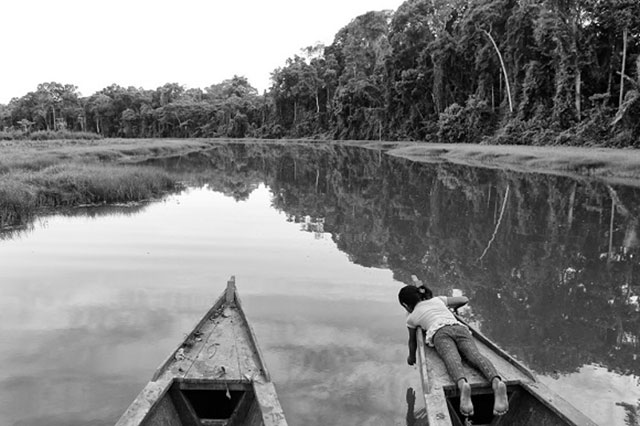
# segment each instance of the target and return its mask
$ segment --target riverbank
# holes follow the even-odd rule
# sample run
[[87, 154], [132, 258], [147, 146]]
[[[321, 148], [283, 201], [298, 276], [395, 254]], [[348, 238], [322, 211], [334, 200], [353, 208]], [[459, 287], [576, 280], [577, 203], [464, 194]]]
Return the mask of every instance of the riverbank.
[[0, 141], [0, 229], [25, 225], [39, 211], [61, 207], [70, 207], [87, 204], [130, 202], [152, 199], [180, 187], [179, 178], [159, 168], [131, 165], [146, 159], [169, 155], [177, 155], [211, 147], [210, 142], [197, 140], [131, 140], [114, 139], [110, 140], [80, 140]]
[[374, 149], [383, 149], [390, 155], [418, 162], [429, 163], [448, 162], [463, 165], [496, 169], [503, 169], [526, 173], [536, 173], [560, 175], [581, 179], [586, 178], [599, 180], [609, 184], [620, 184], [640, 187], [640, 150], [632, 149], [592, 148], [561, 146], [480, 145], [476, 144], [444, 144], [409, 142], [357, 142], [353, 145]]
[[447, 162], [469, 166], [511, 170], [519, 172], [557, 174], [582, 179], [597, 179], [606, 183], [640, 186], [640, 150], [598, 148], [476, 145], [466, 144], [433, 144], [413, 142], [285, 140], [225, 139], [104, 139], [89, 140], [0, 141], [0, 229], [25, 224], [38, 211], [64, 206], [70, 207], [85, 204], [128, 202], [154, 198], [180, 187], [180, 177], [159, 168], [135, 165], [147, 159], [178, 155], [204, 150], [221, 143], [295, 144], [341, 144], [383, 151], [390, 155], [418, 162], [430, 163]]

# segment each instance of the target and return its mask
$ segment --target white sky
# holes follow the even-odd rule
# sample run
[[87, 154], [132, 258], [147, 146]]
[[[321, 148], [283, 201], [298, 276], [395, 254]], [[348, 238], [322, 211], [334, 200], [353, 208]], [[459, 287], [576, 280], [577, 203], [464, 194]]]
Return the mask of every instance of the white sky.
[[12, 97], [20, 97], [35, 89], [39, 83], [51, 81], [78, 86], [82, 95], [87, 96], [113, 83], [126, 87], [131, 86], [154, 89], [168, 82], [176, 82], [189, 88], [198, 87], [203, 88], [236, 75], [245, 75], [260, 93], [269, 87], [270, 73], [303, 48], [318, 42], [330, 45], [336, 32], [357, 16], [370, 10], [397, 9], [403, 0], [188, 0], [174, 1], [122, 0], [96, 1], [56, 0], [3, 0], [0, 6], [0, 103], [7, 104]]

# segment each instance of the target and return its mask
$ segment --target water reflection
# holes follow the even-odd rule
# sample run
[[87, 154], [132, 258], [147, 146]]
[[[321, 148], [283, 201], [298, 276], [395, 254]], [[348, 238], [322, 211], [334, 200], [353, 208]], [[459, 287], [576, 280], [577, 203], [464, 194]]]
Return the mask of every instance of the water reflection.
[[[439, 165], [422, 165], [387, 157], [375, 151], [329, 145], [313, 146], [245, 144], [223, 145], [206, 153], [156, 161], [196, 187], [203, 186], [219, 193], [195, 189], [141, 209], [140, 216], [110, 215], [98, 219], [63, 217], [51, 219], [52, 226], [0, 243], [0, 324], [0, 342], [5, 349], [17, 341], [25, 353], [0, 351], [0, 361], [15, 363], [24, 374], [0, 374], [2, 389], [16, 389], [0, 399], [0, 412], [16, 406], [26, 410], [25, 395], [36, 392], [33, 377], [44, 373], [48, 384], [41, 392], [50, 392], [55, 383], [63, 383], [63, 392], [47, 398], [52, 418], [69, 419], [68, 424], [114, 419], [130, 401], [158, 363], [209, 304], [213, 284], [223, 284], [231, 273], [241, 276], [240, 288], [291, 424], [420, 424], [420, 406], [411, 408], [409, 386], [418, 390], [417, 373], [404, 365], [405, 349], [402, 314], [395, 300], [398, 281], [409, 282], [412, 274], [442, 293], [461, 291], [472, 300], [467, 316], [489, 336], [541, 375], [544, 382], [602, 424], [632, 424], [640, 399], [638, 345], [640, 319], [638, 302], [639, 190], [565, 178]], [[74, 399], [83, 400], [84, 412], [74, 414], [70, 408]], [[98, 393], [89, 382], [105, 383]], [[55, 372], [43, 371], [43, 365], [55, 365]], [[16, 414], [6, 424], [20, 424]], [[95, 391], [94, 398], [79, 389]]]
[[[211, 179], [198, 175], [216, 189], [241, 199], [256, 182], [265, 181], [275, 194], [272, 204], [308, 232], [328, 232], [337, 246], [357, 265], [390, 268], [396, 279], [407, 282], [413, 273], [442, 293], [460, 288], [474, 301], [468, 315], [491, 337], [540, 374], [556, 379], [578, 372], [585, 365], [599, 365], [617, 374], [640, 376], [640, 361], [637, 356], [640, 320], [638, 298], [640, 287], [635, 269], [638, 263], [638, 189], [610, 186], [587, 180], [579, 181], [562, 177], [475, 169], [444, 164], [427, 166], [381, 156], [378, 152], [337, 146], [314, 148], [294, 146], [226, 145], [207, 153], [206, 160]], [[174, 170], [197, 171], [201, 156], [163, 163]], [[572, 394], [573, 402], [585, 406], [590, 402]]]
[[409, 387], [406, 392], [407, 411], [406, 418], [406, 426], [428, 426], [427, 418], [425, 409], [416, 410], [416, 391], [411, 387]]
[[391, 268], [397, 280], [407, 281], [412, 273], [440, 291], [462, 288], [473, 300], [472, 317], [481, 322], [483, 329], [538, 372], [558, 374], [574, 372], [585, 364], [596, 363], [621, 373], [640, 374], [640, 361], [636, 358], [639, 331], [638, 298], [640, 284], [635, 272], [638, 262], [638, 190], [558, 177], [457, 167], [449, 165], [426, 166], [381, 156], [378, 152], [334, 146], [315, 149], [294, 146], [226, 145], [201, 156], [162, 161], [166, 167], [194, 172], [205, 162], [205, 174], [197, 173], [201, 182], [207, 182], [211, 187], [240, 199], [259, 181], [265, 181], [275, 194], [272, 204], [308, 232], [329, 232], [337, 245], [357, 265]]
[[[121, 215], [125, 216], [134, 215], [142, 212], [148, 205], [151, 201], [146, 201], [116, 204], [103, 204], [79, 206], [71, 208], [61, 208], [56, 210], [55, 214], [59, 216], [76, 217], [85, 217], [95, 219], [108, 216]], [[42, 228], [47, 226], [46, 217], [41, 215], [40, 217], [35, 217], [29, 222], [21, 226], [3, 227], [0, 231], [0, 241], [4, 240], [20, 238], [26, 236], [37, 228]]]
[[[397, 362], [405, 342], [395, 340], [398, 323], [403, 320], [392, 299], [396, 286], [389, 271], [357, 267], [333, 244], [328, 234], [311, 235], [269, 206], [273, 195], [263, 185], [242, 203], [205, 189], [193, 189], [150, 206], [138, 215], [106, 216], [96, 220], [85, 217], [54, 216], [46, 218], [48, 225], [23, 238], [2, 241], [0, 252], [0, 364], [12, 366], [0, 372], [0, 424], [113, 424], [158, 366], [222, 290], [229, 275], [236, 274], [246, 310], [257, 333], [292, 424], [326, 425], [326, 407], [335, 407], [331, 419], [336, 424], [349, 417], [355, 425], [362, 418], [391, 424], [404, 417], [403, 391], [415, 379], [414, 371]], [[382, 312], [375, 321], [366, 320], [368, 311]], [[354, 401], [369, 410], [364, 415]]]

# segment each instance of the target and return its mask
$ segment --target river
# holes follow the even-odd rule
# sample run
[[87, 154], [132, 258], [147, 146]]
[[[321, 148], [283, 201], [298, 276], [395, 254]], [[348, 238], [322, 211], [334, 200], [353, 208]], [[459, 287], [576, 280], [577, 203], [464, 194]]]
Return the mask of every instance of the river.
[[632, 425], [640, 408], [640, 361], [637, 356], [640, 319], [638, 301], [638, 218], [640, 199], [637, 188], [607, 186], [593, 181], [437, 164], [419, 164], [392, 158], [377, 151], [333, 145], [223, 145], [207, 152], [148, 162], [182, 175], [187, 188], [160, 200], [135, 205], [84, 207], [41, 216], [25, 230], [3, 233], [0, 249], [0, 425], [112, 425], [163, 361], [222, 291], [230, 275], [234, 275], [290, 425], [411, 425], [406, 395], [419, 386], [417, 369], [406, 365], [406, 334], [403, 309], [397, 304], [397, 291], [414, 274], [440, 294], [466, 294], [471, 302], [462, 314], [491, 338], [537, 373], [542, 381], [601, 425]]

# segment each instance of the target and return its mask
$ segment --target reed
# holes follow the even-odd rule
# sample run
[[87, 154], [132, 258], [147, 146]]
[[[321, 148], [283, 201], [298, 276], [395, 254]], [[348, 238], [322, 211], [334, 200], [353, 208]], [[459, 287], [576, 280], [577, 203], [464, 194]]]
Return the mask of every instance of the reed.
[[[84, 140], [78, 132], [71, 132], [67, 135], [60, 132], [41, 133], [26, 140], [19, 139], [17, 133], [13, 139], [0, 137], [0, 228], [26, 226], [38, 211], [59, 207], [70, 207], [85, 204], [114, 203], [138, 201], [154, 198], [179, 187], [178, 181], [180, 177], [160, 169], [139, 164], [146, 159], [182, 154], [205, 149], [213, 145], [213, 140], [139, 139], [96, 139], [89, 133]], [[68, 135], [69, 139], [59, 139]]]
[[52, 131], [54, 130], [45, 130], [30, 132], [19, 130], [7, 130], [3, 131], [0, 131], [0, 140], [98, 140], [103, 138], [101, 135], [90, 132], [85, 132], [62, 130]]
[[21, 169], [0, 175], [0, 227], [23, 225], [29, 221], [37, 211], [58, 207], [67, 207], [88, 204], [110, 203], [140, 201], [157, 197], [169, 191], [176, 189], [178, 185], [174, 177], [161, 169], [143, 166], [94, 163], [85, 164], [71, 163], [60, 163], [37, 170]]

